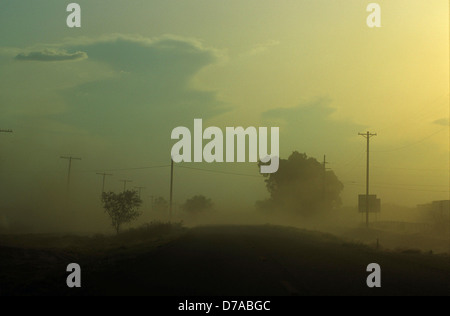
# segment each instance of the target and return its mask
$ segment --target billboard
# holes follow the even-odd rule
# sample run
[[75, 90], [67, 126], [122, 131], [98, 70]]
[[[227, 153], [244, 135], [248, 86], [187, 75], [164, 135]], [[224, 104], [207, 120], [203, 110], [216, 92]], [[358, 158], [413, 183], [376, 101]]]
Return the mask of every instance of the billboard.
[[[375, 195], [369, 195], [369, 212], [374, 213], [380, 212], [381, 208], [381, 200]], [[361, 193], [358, 197], [358, 211], [361, 212], [366, 212], [366, 195]]]

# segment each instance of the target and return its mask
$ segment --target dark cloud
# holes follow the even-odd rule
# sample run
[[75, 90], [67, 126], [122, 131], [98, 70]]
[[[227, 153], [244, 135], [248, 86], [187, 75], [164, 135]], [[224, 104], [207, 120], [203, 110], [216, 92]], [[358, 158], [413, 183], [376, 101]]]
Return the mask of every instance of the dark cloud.
[[114, 37], [100, 40], [68, 45], [72, 50], [79, 50], [88, 52], [90, 60], [96, 60], [107, 63], [115, 69], [119, 71], [130, 72], [134, 74], [143, 74], [147, 76], [156, 74], [163, 77], [158, 79], [177, 78], [183, 81], [197, 72], [203, 67], [216, 61], [217, 59], [216, 51], [203, 47], [201, 43], [194, 40], [165, 36], [154, 39], [119, 35]]
[[435, 120], [433, 123], [437, 125], [444, 126], [449, 126], [450, 124], [450, 122], [448, 118], [443, 118], [441, 119]]
[[26, 53], [21, 53], [15, 56], [15, 59], [21, 61], [41, 61], [45, 62], [60, 61], [76, 61], [85, 59], [88, 57], [85, 52], [79, 51], [73, 53], [69, 53], [65, 51], [45, 50], [41, 51], [37, 51]]
[[67, 111], [53, 116], [52, 118], [66, 125], [83, 129], [90, 134], [106, 139], [119, 148], [130, 148], [128, 152], [149, 152], [149, 148], [156, 149], [151, 151], [152, 159], [159, 156], [163, 162], [170, 153], [171, 135], [172, 129], [178, 126], [192, 126], [194, 118], [207, 119], [229, 110], [217, 97], [215, 91], [198, 90], [192, 87], [191, 81], [200, 70], [218, 60], [216, 50], [203, 47], [200, 43], [193, 40], [171, 37], [164, 37], [156, 39], [134, 38], [119, 36], [114, 38], [73, 43], [64, 47], [71, 51], [85, 51], [89, 56], [90, 61], [109, 65], [113, 71], [109, 77], [75, 86], [61, 92], [66, 101]]

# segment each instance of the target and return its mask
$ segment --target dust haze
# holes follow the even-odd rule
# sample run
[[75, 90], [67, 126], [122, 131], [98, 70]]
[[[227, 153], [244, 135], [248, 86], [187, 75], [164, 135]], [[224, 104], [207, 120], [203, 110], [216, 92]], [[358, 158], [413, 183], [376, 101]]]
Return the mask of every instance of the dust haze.
[[[302, 183], [299, 187], [292, 183], [292, 190], [285, 197], [289, 201], [281, 205], [270, 201], [270, 195], [266, 187], [267, 177], [257, 174], [258, 167], [254, 164], [255, 174], [245, 173], [215, 174], [211, 176], [209, 171], [221, 172], [207, 164], [204, 169], [208, 171], [205, 176], [200, 170], [200, 175], [208, 179], [205, 186], [214, 188], [204, 191], [196, 191], [192, 194], [187, 188], [192, 184], [180, 180], [179, 174], [184, 171], [175, 167], [174, 197], [172, 215], [169, 210], [169, 187], [170, 167], [164, 166], [157, 172], [165, 186], [158, 187], [160, 194], [150, 195], [147, 188], [141, 188], [142, 204], [139, 208], [142, 214], [138, 219], [123, 226], [127, 230], [158, 222], [169, 222], [180, 223], [185, 227], [228, 225], [276, 225], [292, 227], [333, 234], [345, 240], [397, 251], [412, 249], [425, 252], [448, 253], [449, 236], [448, 209], [434, 210], [431, 204], [412, 207], [390, 204], [382, 204], [380, 213], [370, 213], [369, 219], [370, 227], [366, 228], [364, 212], [359, 212], [356, 205], [346, 205], [341, 202], [335, 205], [322, 206], [322, 174], [317, 175], [319, 183], [317, 201], [306, 202], [297, 198], [302, 192], [314, 190], [314, 178]], [[28, 187], [12, 179], [7, 187], [3, 181], [0, 234], [18, 236], [25, 234], [69, 234], [85, 236], [92, 236], [97, 234], [114, 235], [109, 216], [104, 210], [101, 199], [102, 175], [76, 171], [84, 161], [74, 161], [69, 188], [67, 190], [67, 161], [55, 161], [61, 174], [43, 178], [37, 177], [28, 182]], [[259, 191], [261, 198], [252, 204], [238, 201], [229, 194], [221, 194], [226, 188], [217, 189], [224, 179], [239, 182], [243, 179], [247, 181], [246, 185], [240, 184], [242, 189], [251, 192]], [[198, 204], [199, 210], [187, 210], [184, 206], [187, 200], [194, 196], [204, 196], [212, 203], [206, 208]], [[116, 192], [122, 191], [123, 182], [117, 180], [123, 176], [113, 176], [104, 178], [107, 184], [116, 186]], [[336, 197], [340, 200], [342, 193], [346, 190], [344, 185]], [[20, 186], [21, 195], [10, 191]], [[157, 199], [162, 200], [165, 204], [161, 208]], [[137, 192], [131, 181], [127, 185]], [[214, 183], [218, 176], [217, 188]], [[80, 185], [84, 181], [88, 186]], [[301, 209], [295, 206], [301, 203]], [[284, 172], [282, 164], [280, 172]], [[337, 182], [339, 175], [335, 175]], [[185, 196], [186, 200], [180, 200]]]
[[[449, 293], [450, 219], [450, 162], [448, 4], [444, 1], [383, 1], [380, 27], [368, 27], [366, 7], [359, 1], [296, 1], [276, 2], [263, 0], [195, 1], [140, 1], [138, 5], [109, 0], [106, 12], [104, 3], [80, 0], [82, 28], [66, 27], [67, 9], [53, 0], [0, 1], [0, 295], [73, 294], [62, 281], [68, 261], [81, 263], [93, 285], [80, 294], [101, 294], [256, 295], [342, 294], [372, 294], [364, 283], [367, 264], [377, 262], [391, 270], [383, 294]], [[275, 128], [279, 133], [279, 168], [276, 173], [260, 175], [261, 162], [173, 162], [171, 155], [175, 142], [170, 136], [176, 127], [187, 127], [195, 143], [194, 121], [201, 118], [203, 127]], [[249, 161], [250, 140], [247, 136], [245, 161]], [[202, 137], [202, 148], [216, 140]], [[202, 282], [196, 282], [195, 275], [203, 276]]]

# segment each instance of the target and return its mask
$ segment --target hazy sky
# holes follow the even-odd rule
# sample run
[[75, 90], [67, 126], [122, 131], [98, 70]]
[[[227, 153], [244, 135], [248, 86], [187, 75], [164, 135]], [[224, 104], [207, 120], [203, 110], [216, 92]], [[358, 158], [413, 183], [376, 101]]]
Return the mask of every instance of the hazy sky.
[[[300, 0], [274, 1], [262, 0], [78, 1], [82, 10], [82, 28], [71, 29], [66, 26], [66, 3], [62, 1], [1, 0], [0, 8], [0, 128], [14, 130], [14, 134], [0, 134], [0, 195], [4, 210], [37, 196], [49, 199], [51, 188], [65, 186], [67, 162], [58, 158], [62, 155], [75, 155], [84, 159], [73, 164], [73, 185], [83, 189], [84, 195], [96, 196], [101, 189], [101, 177], [94, 173], [108, 170], [115, 175], [107, 181], [107, 190], [121, 190], [120, 179], [132, 179], [135, 186], [144, 186], [144, 195], [168, 195], [169, 168], [116, 170], [165, 165], [170, 162], [171, 130], [181, 124], [193, 128], [193, 118], [203, 118], [205, 126], [279, 126], [281, 157], [286, 158], [294, 149], [322, 160], [325, 153], [330, 165], [345, 186], [343, 196], [345, 205], [356, 205], [357, 194], [365, 191], [365, 139], [357, 134], [369, 130], [379, 135], [371, 139], [371, 190], [386, 203], [412, 205], [449, 197], [449, 15], [448, 0], [399, 0], [379, 1], [382, 11], [382, 28], [370, 29], [366, 24], [368, 1]], [[267, 196], [263, 180], [254, 164], [219, 164], [183, 165], [249, 175], [231, 175], [176, 168], [175, 200], [180, 203], [190, 196], [201, 192], [219, 203], [230, 201], [236, 205], [253, 206], [254, 202]]]

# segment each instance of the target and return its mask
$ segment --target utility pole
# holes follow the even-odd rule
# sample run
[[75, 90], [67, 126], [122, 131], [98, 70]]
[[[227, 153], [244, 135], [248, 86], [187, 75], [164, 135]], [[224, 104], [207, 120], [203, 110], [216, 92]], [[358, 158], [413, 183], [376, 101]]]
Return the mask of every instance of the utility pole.
[[133, 187], [138, 190], [139, 199], [141, 196], [141, 190], [144, 189], [145, 189], [145, 187], [137, 186]]
[[154, 209], [154, 195], [149, 196], [151, 197], [151, 211], [155, 210]]
[[173, 198], [173, 178], [174, 162], [172, 158], [171, 160], [171, 170], [170, 187], [170, 197], [169, 214], [169, 224], [171, 221], [172, 216]]
[[81, 158], [71, 157], [73, 156], [65, 157], [67, 156], [62, 156], [59, 158], [69, 160], [68, 172], [67, 183], [67, 194], [69, 195], [70, 180], [71, 174], [71, 170], [72, 160], [81, 160]]
[[106, 176], [112, 176], [112, 174], [102, 173], [97, 173], [97, 175], [101, 175], [103, 177], [102, 186], [102, 193], [106, 192], [105, 191], [105, 180]]
[[368, 131], [365, 133], [358, 133], [358, 135], [365, 137], [367, 140], [367, 156], [366, 175], [366, 226], [368, 229], [369, 225], [369, 142], [370, 138], [378, 135], [375, 133], [371, 133]]
[[126, 184], [130, 182], [134, 182], [131, 180], [119, 180], [119, 181], [124, 183], [124, 193], [126, 190]]

